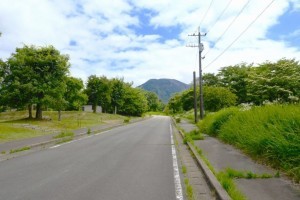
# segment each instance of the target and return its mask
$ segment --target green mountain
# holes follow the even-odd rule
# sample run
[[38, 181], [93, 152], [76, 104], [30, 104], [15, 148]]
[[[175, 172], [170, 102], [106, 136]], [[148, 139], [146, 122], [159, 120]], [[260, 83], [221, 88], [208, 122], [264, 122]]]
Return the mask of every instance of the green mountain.
[[162, 102], [167, 103], [171, 96], [176, 93], [180, 92], [189, 88], [190, 86], [177, 80], [171, 79], [151, 79], [139, 86], [138, 87], [142, 88], [142, 89], [156, 93], [158, 96], [162, 101]]

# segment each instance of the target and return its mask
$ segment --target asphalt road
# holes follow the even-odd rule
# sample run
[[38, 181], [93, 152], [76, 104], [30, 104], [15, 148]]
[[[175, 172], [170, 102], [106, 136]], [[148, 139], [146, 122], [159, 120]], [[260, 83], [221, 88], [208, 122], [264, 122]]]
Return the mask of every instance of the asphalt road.
[[162, 200], [177, 199], [175, 193], [173, 162], [170, 132], [170, 119], [167, 117], [156, 117], [137, 123], [113, 129], [104, 133], [86, 138], [59, 146], [55, 146], [50, 149], [35, 152], [9, 160], [0, 162], [0, 200], [39, 200], [43, 199], [48, 200], [94, 200]]

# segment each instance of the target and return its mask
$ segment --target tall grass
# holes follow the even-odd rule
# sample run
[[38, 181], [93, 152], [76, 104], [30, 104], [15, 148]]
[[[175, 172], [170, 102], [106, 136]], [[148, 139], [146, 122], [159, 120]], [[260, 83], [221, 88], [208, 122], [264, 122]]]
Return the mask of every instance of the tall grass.
[[212, 135], [216, 135], [224, 141], [228, 143], [236, 146], [257, 159], [265, 161], [275, 167], [283, 170], [286, 172], [298, 182], [300, 181], [300, 105], [267, 105], [269, 106], [255, 107], [250, 110], [242, 111], [235, 110], [229, 117], [226, 117], [229, 111], [225, 110], [219, 112], [203, 120], [200, 124], [201, 130]]
[[199, 129], [202, 133], [204, 133], [215, 136], [219, 133], [222, 126], [225, 123], [233, 116], [240, 111], [239, 110], [239, 109], [235, 107], [230, 107], [232, 108], [227, 108], [220, 111], [216, 113], [211, 113], [205, 117], [206, 118], [198, 123]]

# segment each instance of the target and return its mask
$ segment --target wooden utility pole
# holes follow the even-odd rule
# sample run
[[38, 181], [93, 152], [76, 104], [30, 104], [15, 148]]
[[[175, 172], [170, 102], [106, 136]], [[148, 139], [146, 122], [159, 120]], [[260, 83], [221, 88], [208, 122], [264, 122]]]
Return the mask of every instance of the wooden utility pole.
[[200, 119], [203, 119], [204, 117], [204, 110], [203, 93], [203, 89], [202, 72], [202, 55], [201, 55], [204, 48], [203, 44], [201, 42], [201, 36], [205, 36], [206, 34], [201, 35], [200, 31], [200, 27], [198, 27], [198, 33], [196, 34], [188, 35], [191, 36], [197, 36], [198, 38], [198, 43], [197, 45], [193, 44], [194, 45], [187, 45], [190, 47], [198, 47], [199, 53], [199, 80], [200, 98]]
[[194, 96], [194, 115], [195, 123], [199, 122], [198, 121], [197, 110], [197, 100], [196, 85], [196, 73], [194, 70], [193, 75], [193, 82]]

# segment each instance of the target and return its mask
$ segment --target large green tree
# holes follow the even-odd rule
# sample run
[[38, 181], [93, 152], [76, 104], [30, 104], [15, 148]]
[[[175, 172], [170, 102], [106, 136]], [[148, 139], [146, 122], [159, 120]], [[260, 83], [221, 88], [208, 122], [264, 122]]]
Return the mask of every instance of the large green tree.
[[116, 114], [117, 114], [118, 110], [119, 109], [124, 105], [125, 101], [124, 102], [125, 89], [126, 87], [130, 87], [130, 84], [124, 82], [123, 78], [113, 78], [111, 81], [111, 110], [113, 110], [113, 113]]
[[[236, 102], [237, 98], [235, 94], [231, 92], [228, 88], [223, 87], [205, 86], [204, 87], [204, 104], [205, 110], [212, 111], [212, 112], [217, 111], [223, 108], [232, 106], [236, 105]], [[168, 107], [170, 111], [175, 113], [177, 112], [186, 111], [190, 110], [194, 108], [194, 93], [192, 88], [189, 89], [184, 91], [172, 97], [168, 104]], [[197, 104], [199, 108], [199, 90], [197, 87]]]
[[131, 86], [127, 86], [126, 88], [125, 86], [124, 101], [125, 102], [121, 108], [120, 106], [119, 113], [121, 114], [135, 116], [140, 116], [145, 112], [148, 110], [148, 106], [146, 97], [143, 92], [142, 89], [136, 88], [132, 88]]
[[[219, 76], [218, 76], [213, 73], [204, 73], [203, 76], [203, 85], [208, 86], [219, 86], [221, 85], [220, 81]], [[198, 79], [196, 83], [198, 84]]]
[[83, 81], [79, 78], [70, 77], [66, 77], [66, 91], [64, 95], [64, 98], [67, 102], [66, 110], [80, 110], [81, 106], [87, 103], [88, 99], [88, 97], [84, 92], [84, 86]]
[[179, 113], [183, 111], [181, 97], [182, 93], [177, 93], [171, 97], [168, 103], [166, 108], [167, 112], [172, 113], [170, 114]]
[[237, 97], [234, 93], [231, 92], [228, 88], [222, 87], [215, 87], [205, 86], [204, 89], [204, 105], [206, 110], [214, 112], [227, 107], [234, 106], [236, 105]]
[[237, 102], [238, 104], [242, 103], [246, 103], [249, 102], [248, 94], [247, 89], [247, 79], [249, 74], [250, 68], [251, 70], [252, 65], [248, 65], [244, 63], [236, 65], [225, 67], [220, 70], [217, 75], [221, 85], [217, 85], [220, 86], [225, 87], [230, 89], [230, 91], [234, 93], [237, 97]]
[[276, 62], [266, 62], [261, 64], [257, 67], [251, 69], [249, 76], [246, 80], [248, 84], [247, 85], [248, 94], [252, 102], [256, 104], [262, 104], [266, 101], [272, 102], [277, 101], [282, 103], [285, 102], [295, 102], [299, 101], [300, 95], [300, 66], [299, 62], [292, 59], [282, 59]]
[[36, 119], [42, 119], [42, 111], [44, 107], [54, 103], [49, 101], [55, 100], [57, 96], [63, 96], [65, 89], [65, 79], [69, 71], [69, 58], [67, 55], [63, 55], [52, 46], [40, 47], [24, 45], [22, 48], [17, 48], [16, 50], [7, 61], [7, 63], [3, 69], [3, 79], [1, 91], [1, 95], [5, 104], [14, 107], [21, 107], [28, 106], [29, 112], [29, 117], [32, 117], [31, 108], [32, 104], [36, 104]]
[[163, 104], [158, 97], [156, 93], [148, 91], [143, 91], [145, 92], [146, 100], [147, 98], [148, 107], [148, 111], [162, 111], [163, 105]]
[[109, 110], [110, 105], [111, 101], [111, 85], [109, 80], [104, 76], [98, 77], [95, 75], [91, 75], [88, 79], [86, 91], [87, 96], [88, 94], [89, 99], [89, 103], [91, 103], [93, 108], [93, 111], [96, 112], [97, 105], [100, 105], [102, 108], [104, 112], [108, 110]]

